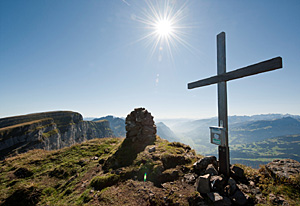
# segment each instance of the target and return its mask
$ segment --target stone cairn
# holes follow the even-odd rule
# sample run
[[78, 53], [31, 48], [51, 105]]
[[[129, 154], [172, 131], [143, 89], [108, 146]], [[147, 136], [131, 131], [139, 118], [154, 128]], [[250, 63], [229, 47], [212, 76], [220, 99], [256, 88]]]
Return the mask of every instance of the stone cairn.
[[133, 143], [137, 142], [138, 143], [142, 143], [151, 142], [155, 141], [156, 137], [156, 126], [154, 122], [153, 117], [150, 112], [149, 112], [144, 108], [136, 108], [131, 113], [127, 115], [125, 123], [126, 123], [126, 140], [130, 140]]
[[195, 186], [197, 191], [202, 194], [206, 194], [211, 201], [216, 205], [230, 205], [234, 204], [239, 205], [245, 205], [249, 203], [247, 195], [242, 192], [239, 188], [239, 183], [244, 184], [248, 184], [247, 178], [245, 177], [243, 169], [233, 165], [230, 169], [230, 177], [225, 177], [223, 174], [219, 175], [218, 168], [218, 164], [217, 160], [215, 156], [209, 156], [201, 159], [194, 163], [194, 172], [199, 176], [196, 180]]
[[154, 123], [153, 118], [149, 112], [144, 108], [136, 108], [131, 113], [127, 115], [125, 123], [126, 123], [126, 137], [119, 149], [115, 153], [115, 154], [108, 158], [105, 162], [103, 168], [105, 171], [109, 168], [113, 168], [115, 169], [126, 166], [131, 165], [134, 160], [139, 152], [143, 151], [147, 145], [153, 144], [156, 139], [156, 126]]
[[[193, 168], [195, 174], [187, 174], [184, 179], [191, 180], [191, 183], [195, 182], [196, 190], [203, 195], [206, 195], [213, 203], [213, 205], [220, 205], [224, 206], [228, 205], [254, 205], [254, 202], [261, 204], [265, 204], [267, 200], [263, 197], [259, 187], [254, 183], [259, 181], [259, 176], [255, 176], [251, 179], [247, 179], [242, 168], [234, 165], [230, 167], [230, 177], [226, 177], [218, 172], [218, 163], [215, 156], [209, 156], [201, 159], [194, 163]], [[269, 163], [265, 166], [265, 170], [261, 170], [260, 172], [271, 177], [276, 181], [289, 182], [289, 184], [294, 184], [292, 180], [300, 173], [300, 164], [298, 161], [290, 159], [283, 159], [281, 160], [275, 160]], [[269, 196], [269, 200], [275, 205], [288, 205], [288, 202], [283, 197], [270, 193]], [[299, 188], [298, 184], [293, 187]], [[246, 194], [251, 194], [251, 197]]]

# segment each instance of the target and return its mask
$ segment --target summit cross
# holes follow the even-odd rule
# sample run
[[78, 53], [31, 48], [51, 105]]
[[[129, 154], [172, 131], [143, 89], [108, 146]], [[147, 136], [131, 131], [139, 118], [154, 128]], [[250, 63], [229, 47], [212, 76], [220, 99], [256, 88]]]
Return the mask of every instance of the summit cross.
[[188, 83], [188, 89], [192, 89], [218, 83], [218, 126], [224, 128], [225, 132], [225, 145], [220, 145], [218, 149], [219, 155], [219, 172], [224, 175], [229, 176], [230, 172], [229, 147], [228, 140], [228, 124], [227, 101], [227, 91], [226, 82], [232, 80], [242, 78], [248, 76], [270, 71], [282, 68], [282, 58], [278, 57], [261, 62], [242, 68], [234, 70], [235, 71], [226, 72], [226, 60], [225, 37], [225, 32], [221, 32], [221, 33], [217, 35], [217, 75], [215, 76], [204, 79], [194, 82]]

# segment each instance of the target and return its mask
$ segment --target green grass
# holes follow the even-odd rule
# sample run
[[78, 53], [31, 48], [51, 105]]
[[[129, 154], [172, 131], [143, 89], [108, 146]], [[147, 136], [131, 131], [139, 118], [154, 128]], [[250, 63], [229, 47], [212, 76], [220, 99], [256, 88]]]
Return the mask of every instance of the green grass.
[[[279, 195], [284, 197], [284, 199], [288, 201], [290, 205], [297, 205], [300, 201], [300, 174], [299, 174], [294, 177], [290, 179], [282, 179], [271, 177], [271, 176], [267, 171], [263, 165], [258, 172], [260, 176], [259, 183], [259, 187], [261, 190], [263, 195], [267, 197], [272, 193], [275, 195]], [[271, 206], [271, 202], [269, 202], [270, 204]]]
[[55, 129], [50, 131], [46, 133], [44, 133], [42, 134], [43, 138], [48, 138], [53, 135], [55, 135], [59, 133], [58, 129]]
[[101, 190], [107, 187], [111, 186], [115, 184], [119, 181], [120, 177], [119, 175], [109, 173], [101, 176], [97, 176], [92, 179], [90, 184], [91, 186], [92, 187], [98, 190]]
[[79, 197], [76, 202], [77, 205], [82, 205], [89, 202], [92, 198], [92, 194], [89, 192], [92, 190], [88, 189], [84, 191]]
[[0, 141], [2, 141], [10, 138], [18, 134], [20, 135], [29, 133], [39, 129], [53, 124], [52, 121], [54, 121], [50, 118], [46, 118], [46, 119], [35, 120], [33, 121], [17, 124], [15, 125], [2, 128], [0, 128]]
[[242, 160], [255, 161], [253, 162], [257, 161], [266, 162], [270, 162], [276, 159], [279, 159], [277, 158], [230, 158], [233, 160]]
[[[183, 176], [183, 168], [190, 170], [194, 162], [203, 156], [198, 155], [189, 146], [176, 142], [171, 143], [165, 140], [161, 139], [157, 136], [153, 144], [143, 147], [143, 151], [137, 152], [120, 138], [111, 138], [95, 139], [63, 149], [54, 151], [34, 150], [12, 157], [0, 162], [0, 205], [4, 205], [10, 203], [14, 205], [19, 204], [13, 201], [23, 199], [21, 204], [56, 205], [92, 205], [103, 204], [112, 205], [118, 201], [118, 198], [113, 191], [118, 191], [118, 189], [128, 187], [128, 191], [132, 191], [132, 187], [126, 186], [126, 182], [130, 179], [144, 181], [144, 176], [147, 172], [147, 178], [145, 184], [150, 183], [155, 186], [159, 186], [164, 181], [173, 181]], [[299, 175], [288, 181], [278, 180], [273, 179], [264, 169], [258, 170], [242, 165], [237, 165], [244, 169], [246, 177], [255, 182], [260, 188], [264, 197], [268, 198], [270, 193], [281, 195], [292, 205], [296, 205], [300, 200], [300, 177]], [[131, 164], [120, 166], [115, 169], [108, 167], [107, 170], [103, 169], [104, 163], [112, 159], [122, 160], [126, 159], [125, 154], [132, 155]], [[170, 203], [175, 203], [183, 199], [180, 197], [182, 190], [177, 192], [169, 193], [168, 198]], [[25, 171], [28, 175], [15, 176], [16, 171]], [[138, 193], [135, 193], [136, 197], [130, 199], [141, 198]], [[155, 151], [149, 152], [150, 147], [155, 147]], [[152, 187], [152, 189], [158, 190], [159, 187]], [[200, 194], [195, 193], [195, 198]], [[269, 199], [267, 204], [271, 205]], [[123, 194], [123, 198], [128, 194]], [[176, 187], [172, 185], [173, 190]]]
[[[30, 196], [32, 192], [38, 194], [41, 205], [70, 205], [69, 201], [74, 202], [78, 201], [83, 202], [87, 201], [86, 197], [82, 197], [82, 201], [77, 200], [82, 193], [74, 192], [74, 188], [78, 187], [85, 176], [93, 171], [93, 169], [99, 165], [98, 160], [91, 159], [96, 156], [100, 158], [106, 158], [111, 155], [116, 149], [123, 139], [113, 138], [104, 138], [102, 139], [96, 139], [56, 151], [34, 150], [28, 152], [5, 160], [0, 162], [1, 169], [0, 170], [0, 205], [6, 201], [4, 200], [13, 195], [17, 190], [21, 194]], [[13, 173], [20, 168], [25, 168], [33, 173], [32, 176], [24, 178], [17, 178]], [[27, 189], [31, 184], [35, 188]]]

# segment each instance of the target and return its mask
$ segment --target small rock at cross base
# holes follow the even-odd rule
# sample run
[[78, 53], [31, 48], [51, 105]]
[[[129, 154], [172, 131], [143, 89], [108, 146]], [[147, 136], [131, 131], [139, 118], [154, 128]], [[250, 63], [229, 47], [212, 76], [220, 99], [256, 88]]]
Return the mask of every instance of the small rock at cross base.
[[218, 175], [218, 171], [216, 169], [213, 165], [214, 164], [209, 164], [206, 169], [205, 172], [205, 174], [209, 174], [213, 176], [216, 175]]
[[210, 174], [206, 174], [206, 175], [201, 176], [197, 178], [196, 183], [196, 187], [198, 192], [201, 193], [209, 193], [210, 191]]

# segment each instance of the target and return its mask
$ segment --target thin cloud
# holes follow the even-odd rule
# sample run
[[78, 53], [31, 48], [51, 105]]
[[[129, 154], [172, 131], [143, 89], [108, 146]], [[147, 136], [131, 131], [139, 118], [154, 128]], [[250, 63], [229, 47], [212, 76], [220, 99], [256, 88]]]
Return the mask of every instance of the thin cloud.
[[126, 5], [130, 6], [130, 5], [126, 0], [122, 0]]

